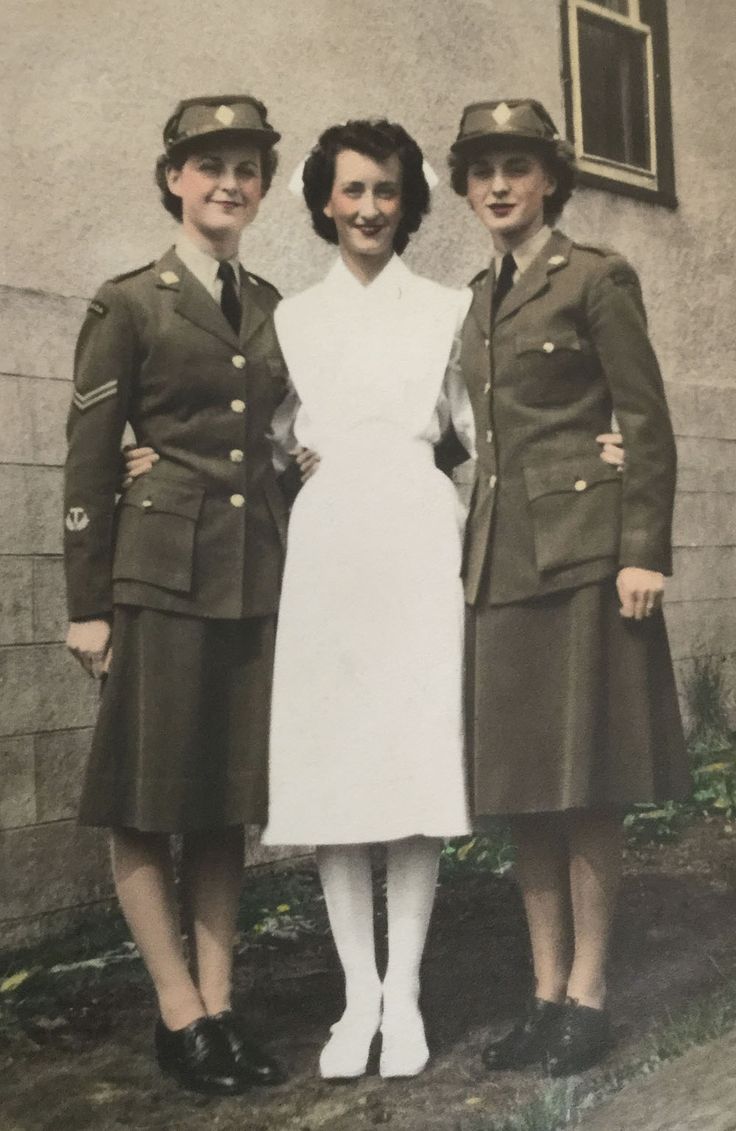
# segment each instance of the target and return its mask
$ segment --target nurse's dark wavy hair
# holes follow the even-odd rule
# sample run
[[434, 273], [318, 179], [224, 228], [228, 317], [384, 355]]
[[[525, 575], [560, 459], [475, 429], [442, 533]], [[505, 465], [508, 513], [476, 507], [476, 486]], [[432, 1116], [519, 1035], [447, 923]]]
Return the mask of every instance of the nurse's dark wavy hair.
[[[171, 154], [164, 153], [157, 159], [154, 172], [154, 178], [161, 195], [161, 204], [178, 222], [182, 222], [182, 201], [180, 197], [169, 190], [166, 177], [167, 170], [173, 168], [180, 171], [189, 156], [209, 150], [217, 137], [217, 133], [213, 135], [202, 135], [191, 142], [179, 145]], [[259, 147], [261, 163], [262, 191], [264, 197], [271, 185], [278, 163], [278, 154], [275, 148], [265, 145]], [[268, 125], [267, 110], [263, 103], [258, 102], [264, 122]]]
[[419, 229], [422, 219], [430, 210], [430, 190], [423, 171], [423, 154], [418, 145], [401, 125], [382, 119], [354, 120], [331, 127], [324, 131], [305, 162], [303, 174], [303, 194], [311, 214], [314, 231], [323, 239], [332, 244], [338, 244], [337, 230], [334, 221], [325, 215], [323, 210], [329, 199], [333, 188], [337, 155], [344, 150], [354, 150], [381, 164], [395, 154], [399, 157], [402, 171], [401, 201], [402, 205], [402, 217], [394, 237], [394, 249], [399, 255], [405, 250], [411, 235]]
[[577, 169], [573, 147], [562, 138], [552, 142], [536, 142], [532, 140], [506, 139], [500, 134], [497, 139], [481, 139], [474, 145], [468, 145], [458, 152], [451, 152], [448, 158], [452, 188], [460, 196], [467, 197], [467, 179], [469, 166], [483, 154], [499, 148], [526, 150], [540, 159], [546, 171], [556, 182], [555, 192], [544, 199], [544, 221], [549, 224], [554, 224], [561, 214], [565, 205], [571, 196], [576, 182]]

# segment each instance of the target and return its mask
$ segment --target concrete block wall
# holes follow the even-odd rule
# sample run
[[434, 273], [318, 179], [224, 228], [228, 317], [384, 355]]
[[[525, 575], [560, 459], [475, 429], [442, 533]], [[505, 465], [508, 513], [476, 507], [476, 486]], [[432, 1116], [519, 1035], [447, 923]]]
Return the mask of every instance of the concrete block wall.
[[64, 457], [64, 424], [69, 398], [74, 343], [85, 301], [0, 286], [0, 923], [4, 948], [70, 928], [82, 907], [110, 897], [104, 838], [94, 831], [78, 829], [73, 822], [90, 728], [95, 713], [97, 690], [67, 654], [63, 641], [66, 625], [61, 548], [61, 467]]

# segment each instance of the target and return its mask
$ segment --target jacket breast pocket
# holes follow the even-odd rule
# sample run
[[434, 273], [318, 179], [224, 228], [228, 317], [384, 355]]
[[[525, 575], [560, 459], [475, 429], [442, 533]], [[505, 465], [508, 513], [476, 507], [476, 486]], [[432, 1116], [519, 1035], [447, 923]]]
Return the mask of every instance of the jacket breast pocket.
[[204, 498], [204, 488], [196, 484], [160, 479], [151, 481], [147, 476], [136, 481], [120, 500], [113, 571], [113, 579], [138, 581], [176, 592], [189, 593], [192, 588], [195, 533]]
[[523, 403], [532, 406], [543, 406], [569, 403], [577, 398], [585, 389], [587, 384], [587, 346], [571, 328], [555, 332], [518, 335], [515, 341], [516, 357], [515, 387], [518, 399]]
[[602, 462], [597, 455], [586, 452], [580, 456], [565, 456], [547, 464], [525, 464], [523, 470], [532, 523], [537, 567], [541, 573], [601, 558], [618, 559], [621, 531], [621, 477], [615, 468]]

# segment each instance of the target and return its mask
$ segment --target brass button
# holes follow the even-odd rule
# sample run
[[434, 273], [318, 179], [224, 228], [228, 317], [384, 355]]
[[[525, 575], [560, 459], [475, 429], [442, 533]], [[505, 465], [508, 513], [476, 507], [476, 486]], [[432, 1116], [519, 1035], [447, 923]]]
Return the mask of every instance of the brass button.
[[230, 500], [231, 505], [237, 508], [242, 508], [245, 504], [245, 497], [241, 494], [234, 494], [230, 496]]
[[484, 393], [489, 393], [491, 389], [491, 385], [490, 382], [486, 382], [484, 386]]
[[493, 439], [493, 431], [489, 429], [486, 433], [486, 439], [487, 443], [491, 443]]
[[229, 456], [230, 461], [237, 464], [242, 463], [244, 458], [244, 454], [243, 450], [239, 449], [234, 449], [230, 451]]
[[487, 349], [490, 345], [490, 340], [488, 337], [484, 337], [484, 345]]
[[147, 509], [152, 507], [154, 502], [149, 498], [147, 498], [142, 501], [142, 507]]
[[246, 360], [244, 356], [239, 354], [237, 354], [232, 357], [232, 363], [235, 368], [242, 370], [246, 365]]
[[587, 481], [581, 478], [576, 480], [574, 484], [574, 490], [577, 492], [581, 492], [586, 490], [588, 486]]
[[236, 413], [241, 414], [245, 412], [246, 406], [244, 401], [240, 399], [235, 399], [231, 401], [230, 406], [231, 410]]
[[489, 486], [491, 489], [495, 488], [497, 481], [497, 476], [494, 474], [492, 474], [489, 479]]
[[555, 348], [555, 344], [551, 341], [546, 341], [543, 345], [543, 351], [548, 354], [553, 352]]

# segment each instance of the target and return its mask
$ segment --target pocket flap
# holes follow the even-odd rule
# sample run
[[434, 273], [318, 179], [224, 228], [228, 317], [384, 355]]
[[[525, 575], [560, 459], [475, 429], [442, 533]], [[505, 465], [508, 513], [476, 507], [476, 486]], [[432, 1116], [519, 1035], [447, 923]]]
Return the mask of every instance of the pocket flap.
[[136, 507], [151, 513], [164, 513], [176, 515], [196, 521], [199, 516], [205, 492], [203, 487], [195, 483], [181, 483], [173, 480], [159, 479], [151, 481], [147, 475], [138, 479], [121, 497], [121, 505]]
[[620, 482], [621, 476], [614, 466], [604, 463], [599, 456], [587, 453], [580, 456], [568, 456], [557, 459], [552, 463], [524, 465], [523, 469], [528, 499], [532, 501], [545, 495], [568, 492], [582, 494], [598, 484], [611, 481]]
[[540, 352], [546, 354], [552, 354], [559, 349], [574, 351], [581, 351], [582, 344], [575, 330], [563, 330], [557, 331], [549, 331], [545, 334], [539, 333], [533, 334], [516, 335], [516, 354], [518, 355], [528, 352]]

